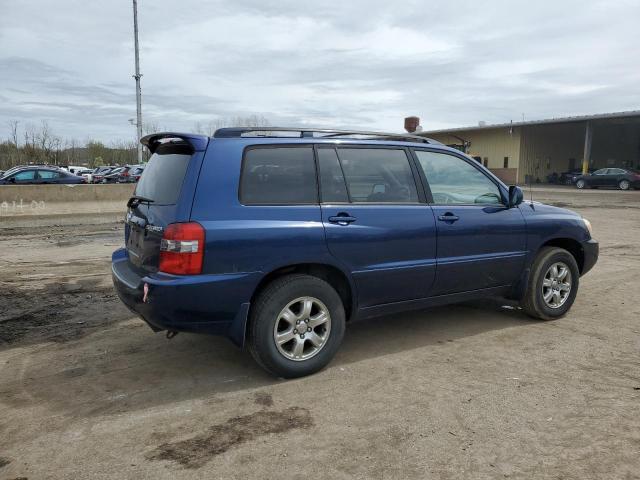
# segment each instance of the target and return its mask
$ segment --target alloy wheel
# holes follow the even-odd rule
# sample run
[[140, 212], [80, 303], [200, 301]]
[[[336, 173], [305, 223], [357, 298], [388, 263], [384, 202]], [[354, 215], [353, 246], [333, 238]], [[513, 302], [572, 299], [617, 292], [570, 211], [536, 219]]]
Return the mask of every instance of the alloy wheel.
[[295, 361], [304, 361], [318, 354], [326, 344], [330, 334], [331, 326], [331, 317], [328, 309], [325, 304], [315, 297], [304, 296], [296, 299], [287, 304], [278, 315], [274, 326], [273, 335], [276, 347], [285, 358]]
[[572, 284], [572, 278], [570, 269], [564, 262], [556, 262], [549, 267], [543, 279], [542, 286], [542, 296], [544, 301], [547, 306], [554, 309], [559, 308], [565, 304], [571, 292]]

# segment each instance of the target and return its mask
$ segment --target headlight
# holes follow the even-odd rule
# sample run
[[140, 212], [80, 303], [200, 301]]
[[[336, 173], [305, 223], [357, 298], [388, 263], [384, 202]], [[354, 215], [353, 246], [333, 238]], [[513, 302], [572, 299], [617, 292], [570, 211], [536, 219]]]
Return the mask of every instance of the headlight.
[[590, 236], [592, 237], [592, 226], [590, 222], [590, 221], [585, 218], [582, 218], [583, 221], [585, 226], [588, 231]]

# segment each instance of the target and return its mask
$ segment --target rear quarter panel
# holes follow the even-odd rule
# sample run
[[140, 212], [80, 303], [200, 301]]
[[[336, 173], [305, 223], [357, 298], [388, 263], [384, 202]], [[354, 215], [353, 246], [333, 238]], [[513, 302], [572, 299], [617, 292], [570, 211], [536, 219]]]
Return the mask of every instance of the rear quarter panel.
[[245, 206], [240, 203], [238, 192], [243, 151], [247, 146], [263, 143], [259, 140], [243, 141], [236, 139], [216, 139], [209, 144], [202, 166], [195, 193], [191, 215], [191, 219], [202, 224], [206, 231], [206, 245], [203, 272], [209, 274], [261, 272], [265, 274], [284, 266], [302, 263], [320, 263], [332, 265], [344, 271], [327, 250], [319, 205], [281, 206]]

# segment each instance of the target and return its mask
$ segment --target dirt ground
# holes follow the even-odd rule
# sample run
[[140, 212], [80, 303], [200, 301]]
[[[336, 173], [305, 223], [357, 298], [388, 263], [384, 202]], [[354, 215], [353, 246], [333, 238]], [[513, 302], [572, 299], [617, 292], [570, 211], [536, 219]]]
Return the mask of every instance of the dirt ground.
[[440, 308], [349, 325], [341, 352], [325, 371], [293, 382], [272, 378], [256, 366], [249, 355], [222, 338], [182, 334], [171, 340], [153, 332], [123, 307], [112, 291], [109, 272], [110, 253], [123, 242], [122, 224], [85, 221], [78, 225], [0, 227], [0, 478], [57, 479], [100, 478], [377, 479], [492, 479], [497, 478], [640, 479], [640, 192], [591, 191], [557, 188], [536, 188], [533, 198], [573, 209], [590, 219], [601, 245], [600, 262], [581, 281], [576, 304], [565, 318], [551, 322], [533, 322], [519, 311], [491, 301]]

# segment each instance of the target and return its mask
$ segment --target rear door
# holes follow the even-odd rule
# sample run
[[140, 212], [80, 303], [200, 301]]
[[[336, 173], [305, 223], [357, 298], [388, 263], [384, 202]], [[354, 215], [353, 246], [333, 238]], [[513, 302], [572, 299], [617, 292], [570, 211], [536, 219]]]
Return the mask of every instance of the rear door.
[[593, 172], [589, 179], [589, 185], [597, 187], [605, 186], [607, 185], [608, 173], [609, 169], [603, 168]]
[[503, 195], [496, 181], [486, 174], [475, 162], [462, 156], [423, 149], [415, 149], [415, 154], [429, 189], [437, 228], [437, 269], [432, 295], [443, 295], [515, 284], [522, 272], [526, 250], [526, 234], [524, 220], [519, 208], [508, 208], [504, 205]]
[[358, 293], [359, 307], [365, 307], [427, 297], [435, 275], [436, 234], [434, 217], [417, 180], [417, 171], [404, 148], [350, 147], [317, 146], [317, 153], [321, 191], [322, 218], [329, 250], [352, 273]]
[[157, 271], [159, 263], [160, 243], [164, 230], [169, 223], [188, 221], [193, 198], [193, 188], [202, 156], [202, 152], [194, 152], [193, 147], [187, 143], [178, 141], [165, 143], [155, 149], [140, 180], [137, 184], [126, 215], [125, 240], [130, 263], [142, 273]]
[[59, 183], [60, 176], [61, 176], [59, 172], [54, 171], [50, 170], [38, 170], [38, 183], [43, 184], [48, 184]]

